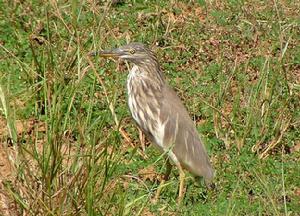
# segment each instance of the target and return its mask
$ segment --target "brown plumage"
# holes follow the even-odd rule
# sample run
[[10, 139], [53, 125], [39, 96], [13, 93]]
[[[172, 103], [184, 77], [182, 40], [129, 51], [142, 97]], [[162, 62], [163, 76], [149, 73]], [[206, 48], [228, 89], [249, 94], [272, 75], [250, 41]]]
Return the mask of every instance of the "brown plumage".
[[[178, 167], [180, 174], [179, 202], [183, 194], [184, 173], [182, 167], [188, 170], [193, 174], [197, 176], [203, 176], [207, 184], [212, 181], [214, 172], [209, 161], [205, 148], [200, 139], [195, 126], [183, 104], [173, 89], [169, 87], [165, 80], [159, 64], [154, 53], [144, 45], [140, 43], [132, 43], [113, 50], [97, 52], [93, 54], [105, 57], [117, 57], [133, 63], [134, 65], [129, 74], [127, 80], [128, 104], [133, 118], [152, 143], [162, 152], [166, 153], [173, 163]], [[170, 173], [170, 164], [168, 163], [167, 171], [164, 179], [166, 180]], [[162, 187], [159, 187], [156, 198], [159, 194]]]

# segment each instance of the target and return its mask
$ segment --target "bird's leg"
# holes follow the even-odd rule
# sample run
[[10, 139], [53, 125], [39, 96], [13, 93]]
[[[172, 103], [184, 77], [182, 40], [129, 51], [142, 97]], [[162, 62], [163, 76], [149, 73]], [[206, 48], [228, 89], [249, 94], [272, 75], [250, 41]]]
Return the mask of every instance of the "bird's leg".
[[166, 170], [165, 174], [164, 174], [162, 179], [157, 190], [155, 196], [154, 201], [155, 203], [158, 199], [160, 195], [160, 193], [164, 186], [164, 184], [169, 178], [170, 172], [171, 174], [172, 166], [168, 158], [166, 160]]
[[165, 181], [169, 179], [169, 176], [171, 172], [172, 168], [172, 166], [168, 158], [166, 160], [166, 171], [163, 178], [164, 178]]
[[178, 204], [180, 204], [182, 200], [184, 193], [184, 186], [185, 174], [183, 169], [179, 163], [175, 165], [178, 167], [179, 171], [179, 175], [180, 181], [179, 190], [178, 201], [177, 199]]
[[139, 128], [138, 127], [139, 133], [139, 137], [141, 145], [143, 152], [145, 152], [145, 137], [143, 131]]

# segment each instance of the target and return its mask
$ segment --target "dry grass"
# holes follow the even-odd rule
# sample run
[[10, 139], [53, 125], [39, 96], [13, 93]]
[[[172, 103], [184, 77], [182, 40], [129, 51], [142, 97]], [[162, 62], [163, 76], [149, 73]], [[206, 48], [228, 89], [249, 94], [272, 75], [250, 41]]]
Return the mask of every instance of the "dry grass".
[[[299, 3], [287, 1], [262, 2], [216, 1], [148, 2], [146, 6], [138, 1], [103, 2], [95, 1], [77, 2], [42, 1], [38, 2], [5, 1], [0, 3], [1, 13], [0, 64], [0, 109], [0, 214], [5, 215], [207, 215], [297, 215], [300, 201], [299, 190], [299, 118], [300, 63], [299, 54]], [[138, 132], [131, 120], [127, 110], [124, 86], [128, 64], [87, 58], [87, 53], [94, 49], [118, 46], [129, 41], [139, 41], [148, 43], [158, 55], [168, 81], [176, 90], [186, 105], [208, 148], [217, 173], [215, 181], [217, 188], [213, 192], [197, 186], [190, 177], [187, 181], [186, 196], [182, 206], [177, 206], [175, 201], [178, 181], [175, 173], [165, 188], [160, 201], [156, 205], [150, 202], [164, 168], [160, 155], [146, 144], [146, 152], [141, 147]]]

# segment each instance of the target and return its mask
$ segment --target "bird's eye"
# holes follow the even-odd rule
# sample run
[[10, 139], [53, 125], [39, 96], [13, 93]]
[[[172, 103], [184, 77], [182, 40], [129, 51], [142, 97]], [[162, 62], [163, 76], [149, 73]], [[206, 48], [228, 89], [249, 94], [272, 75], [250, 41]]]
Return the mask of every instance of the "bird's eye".
[[131, 49], [129, 50], [130, 54], [134, 54], [135, 52], [135, 50], [133, 49]]

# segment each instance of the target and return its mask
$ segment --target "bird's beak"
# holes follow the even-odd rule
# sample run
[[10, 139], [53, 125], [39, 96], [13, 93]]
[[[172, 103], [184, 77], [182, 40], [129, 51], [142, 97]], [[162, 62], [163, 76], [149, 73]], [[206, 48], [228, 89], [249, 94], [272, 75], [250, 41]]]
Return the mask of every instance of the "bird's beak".
[[107, 57], [105, 58], [112, 57], [119, 57], [125, 54], [126, 54], [125, 51], [122, 50], [118, 48], [117, 49], [107, 50], [99, 51], [95, 51], [90, 53], [90, 56], [94, 56]]

